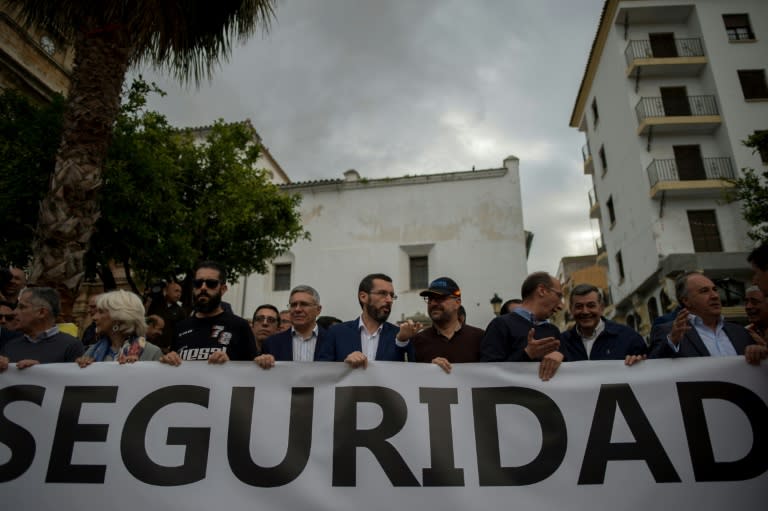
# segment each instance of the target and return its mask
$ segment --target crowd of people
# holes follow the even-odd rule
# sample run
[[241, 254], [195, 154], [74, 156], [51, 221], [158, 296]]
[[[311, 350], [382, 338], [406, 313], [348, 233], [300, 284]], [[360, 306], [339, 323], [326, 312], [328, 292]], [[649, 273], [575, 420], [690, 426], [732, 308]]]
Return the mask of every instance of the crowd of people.
[[548, 319], [565, 305], [561, 282], [545, 272], [532, 273], [522, 282], [520, 299], [508, 301], [485, 329], [466, 324], [460, 286], [450, 277], [435, 278], [422, 293], [431, 326], [408, 320], [397, 325], [388, 321], [397, 296], [392, 278], [380, 272], [364, 276], [358, 286], [359, 317], [348, 321], [323, 315], [319, 292], [307, 284], [292, 288], [286, 311], [268, 303], [257, 307], [250, 322], [234, 314], [223, 298], [228, 286], [225, 268], [212, 261], [199, 264], [192, 279], [193, 309], [188, 311], [180, 304], [181, 286], [173, 281], [147, 301], [125, 290], [110, 291], [90, 298], [88, 308], [91, 321], [80, 339], [63, 332], [56, 322], [61, 308], [56, 290], [44, 287], [27, 287], [22, 269], [8, 269], [0, 288], [0, 372], [13, 365], [20, 370], [44, 363], [74, 362], [84, 369], [95, 362], [128, 363], [153, 360], [173, 367], [192, 360], [221, 365], [229, 360], [252, 361], [262, 369], [272, 369], [278, 361], [320, 362], [327, 361], [343, 362], [354, 368], [365, 368], [369, 361], [431, 362], [450, 374], [453, 364], [473, 362], [536, 362], [541, 380], [552, 379], [563, 362], [590, 360], [623, 360], [628, 367], [647, 359], [710, 356], [741, 356], [752, 365], [768, 358], [768, 243], [752, 251], [747, 259], [754, 271], [754, 285], [746, 291], [745, 308], [750, 323], [746, 327], [724, 321], [719, 293], [711, 279], [701, 272], [685, 272], [674, 283], [678, 308], [652, 328], [649, 343], [634, 330], [603, 317], [604, 296], [596, 286], [580, 284], [571, 291], [567, 305], [576, 325], [563, 333]]

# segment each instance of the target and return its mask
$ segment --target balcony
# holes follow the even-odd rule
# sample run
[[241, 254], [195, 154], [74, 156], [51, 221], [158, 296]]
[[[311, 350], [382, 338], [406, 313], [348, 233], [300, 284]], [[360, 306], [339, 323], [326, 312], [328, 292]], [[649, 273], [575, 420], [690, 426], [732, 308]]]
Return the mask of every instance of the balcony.
[[590, 149], [588, 144], [585, 144], [581, 150], [583, 159], [584, 173], [586, 175], [592, 175], [594, 172], [594, 164]]
[[599, 203], [597, 199], [596, 191], [593, 187], [593, 189], [589, 191], [588, 196], [589, 196], [590, 210], [589, 214], [590, 218], [594, 218], [598, 219], [600, 215], [600, 207]]
[[659, 198], [664, 191], [667, 196], [706, 197], [717, 197], [721, 195], [724, 189], [734, 186], [731, 181], [737, 178], [730, 158], [725, 157], [717, 158], [703, 158], [696, 160], [657, 159], [652, 161], [647, 170], [651, 188], [650, 195], [651, 199]]
[[664, 77], [698, 76], [707, 62], [700, 39], [696, 38], [682, 39], [670, 39], [631, 40], [625, 51], [625, 58], [627, 65], [626, 76]]
[[654, 133], [711, 133], [722, 123], [715, 97], [710, 95], [692, 96], [644, 97], [640, 99], [635, 108], [639, 125], [637, 131], [638, 135], [644, 134], [652, 129]]
[[604, 241], [601, 234], [601, 236], [595, 239], [595, 246], [597, 255], [596, 262], [599, 264], [607, 264], [607, 252]]

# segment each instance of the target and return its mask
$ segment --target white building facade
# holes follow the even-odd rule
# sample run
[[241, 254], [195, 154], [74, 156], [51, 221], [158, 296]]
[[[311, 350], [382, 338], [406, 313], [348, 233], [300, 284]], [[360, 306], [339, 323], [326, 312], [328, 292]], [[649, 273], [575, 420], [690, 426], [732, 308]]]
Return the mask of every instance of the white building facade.
[[672, 280], [684, 270], [703, 270], [723, 288], [726, 315], [737, 315], [744, 285], [750, 277], [746, 256], [753, 244], [747, 236], [748, 227], [741, 217], [741, 204], [726, 201], [730, 180], [740, 176], [742, 168], [764, 169], [765, 162], [741, 142], [754, 133], [768, 128], [768, 88], [765, 81], [768, 64], [768, 3], [763, 0], [606, 0], [604, 8], [569, 125], [585, 133], [584, 172], [592, 177], [594, 186], [590, 196], [590, 216], [599, 222], [601, 235], [598, 245], [599, 260], [609, 268], [609, 280], [615, 307], [610, 313], [646, 334], [652, 320], [675, 305]]
[[398, 297], [389, 320], [396, 321], [426, 312], [426, 306], [419, 294], [433, 278], [449, 275], [461, 286], [468, 323], [484, 328], [493, 317], [491, 301], [495, 293], [505, 299], [518, 296], [520, 286], [526, 275], [527, 235], [523, 228], [518, 158], [508, 157], [501, 168], [381, 179], [364, 179], [354, 170], [346, 171], [344, 179], [285, 184], [281, 188], [287, 193], [296, 193], [302, 196], [301, 214], [304, 227], [311, 235], [311, 239], [297, 242], [290, 251], [274, 261], [269, 274], [249, 276], [232, 285], [226, 297], [237, 314], [249, 318], [259, 304], [270, 303], [284, 310], [289, 300], [289, 289], [300, 284], [310, 285], [319, 291], [323, 314], [350, 321], [361, 313], [356, 293], [360, 280], [369, 273], [383, 273], [392, 277]]

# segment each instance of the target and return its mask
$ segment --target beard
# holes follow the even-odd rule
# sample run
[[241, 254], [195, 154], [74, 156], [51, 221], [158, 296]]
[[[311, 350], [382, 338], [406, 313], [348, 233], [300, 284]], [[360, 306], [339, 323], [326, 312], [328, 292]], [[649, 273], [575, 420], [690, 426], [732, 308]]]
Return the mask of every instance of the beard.
[[365, 305], [365, 309], [368, 315], [376, 321], [380, 323], [386, 322], [389, 317], [391, 310], [389, 310], [384, 306], [377, 308], [369, 303]]
[[[213, 312], [215, 310], [220, 306], [222, 299], [221, 293], [216, 293], [210, 295], [202, 291], [198, 296], [195, 297], [194, 309], [196, 312], [207, 313]], [[202, 300], [203, 296], [207, 298], [207, 300]]]

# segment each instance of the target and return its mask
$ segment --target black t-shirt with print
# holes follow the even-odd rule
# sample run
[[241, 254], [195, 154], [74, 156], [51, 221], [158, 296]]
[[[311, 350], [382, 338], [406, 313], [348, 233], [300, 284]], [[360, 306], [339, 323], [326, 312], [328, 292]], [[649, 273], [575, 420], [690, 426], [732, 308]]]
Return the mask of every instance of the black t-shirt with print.
[[226, 352], [230, 360], [241, 360], [250, 361], [257, 356], [256, 343], [251, 329], [247, 321], [230, 313], [224, 312], [216, 316], [203, 318], [191, 317], [180, 321], [176, 326], [172, 349], [178, 353], [182, 360], [207, 360], [212, 353], [219, 351]]

